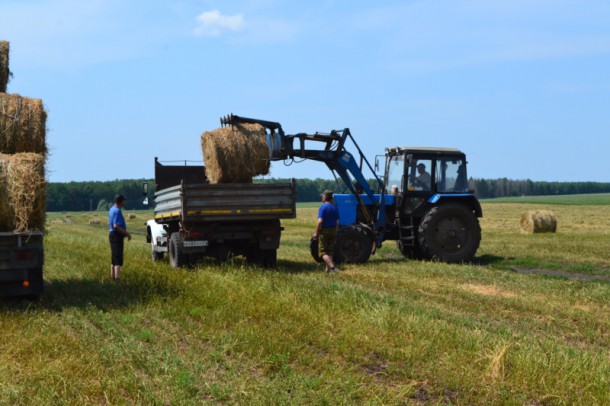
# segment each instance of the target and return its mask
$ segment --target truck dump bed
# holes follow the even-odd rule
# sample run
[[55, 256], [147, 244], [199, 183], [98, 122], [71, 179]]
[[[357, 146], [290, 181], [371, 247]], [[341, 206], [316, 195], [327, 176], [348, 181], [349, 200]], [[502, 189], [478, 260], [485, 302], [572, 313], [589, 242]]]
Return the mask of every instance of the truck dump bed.
[[249, 183], [229, 184], [182, 183], [179, 185], [160, 190], [155, 193], [155, 222], [160, 223], [174, 221], [178, 219], [188, 223], [198, 222], [229, 221], [251, 221], [296, 218], [296, 209], [295, 182], [285, 183], [253, 184]]

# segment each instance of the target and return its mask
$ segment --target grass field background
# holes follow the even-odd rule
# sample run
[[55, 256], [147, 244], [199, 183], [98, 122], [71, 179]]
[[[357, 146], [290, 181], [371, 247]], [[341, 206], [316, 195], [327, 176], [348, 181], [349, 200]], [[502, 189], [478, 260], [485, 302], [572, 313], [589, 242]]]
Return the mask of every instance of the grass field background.
[[[581, 196], [571, 204], [550, 199], [483, 202], [482, 243], [473, 264], [450, 264], [404, 260], [392, 242], [387, 242], [367, 264], [344, 266], [339, 274], [328, 274], [308, 256], [308, 245], [318, 204], [299, 206], [297, 219], [286, 221], [276, 271], [248, 266], [241, 257], [222, 264], [209, 260], [192, 269], [171, 269], [166, 261], [152, 263], [143, 232], [150, 213], [138, 212], [127, 222], [135, 238], [126, 244], [126, 261], [121, 282], [111, 281], [105, 213], [49, 213], [45, 252], [45, 292], [38, 302], [5, 301], [0, 304], [0, 404], [513, 404], [517, 405], [610, 404], [610, 281], [610, 260], [607, 253], [610, 236], [610, 200], [603, 204], [597, 196]], [[518, 227], [521, 212], [542, 207], [555, 211], [559, 225], [556, 234], [523, 235]]]

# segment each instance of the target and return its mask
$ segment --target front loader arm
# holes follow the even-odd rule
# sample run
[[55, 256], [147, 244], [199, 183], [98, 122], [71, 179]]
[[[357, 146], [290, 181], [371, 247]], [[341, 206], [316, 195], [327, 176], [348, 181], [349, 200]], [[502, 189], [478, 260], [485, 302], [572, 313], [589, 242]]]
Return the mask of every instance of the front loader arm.
[[[221, 118], [221, 125], [234, 125], [242, 123], [259, 124], [269, 130], [267, 138], [270, 154], [270, 161], [285, 160], [297, 158], [302, 159], [308, 159], [323, 162], [333, 173], [337, 173], [358, 201], [368, 224], [375, 233], [378, 246], [383, 241], [385, 229], [386, 217], [384, 205], [384, 188], [383, 183], [377, 176], [348, 129], [334, 130], [329, 133], [318, 133], [313, 134], [301, 133], [293, 135], [285, 135], [280, 123], [232, 115]], [[379, 200], [375, 198], [374, 193], [362, 173], [362, 163], [366, 164], [380, 186], [381, 196]], [[373, 219], [367, 207], [363, 202], [357, 187], [365, 193], [377, 209], [377, 218]], [[359, 155], [360, 163], [359, 165], [354, 156], [344, 148], [347, 140], [351, 140]], [[307, 146], [313, 144], [320, 148], [308, 149]], [[355, 180], [355, 185], [352, 181], [352, 176]]]

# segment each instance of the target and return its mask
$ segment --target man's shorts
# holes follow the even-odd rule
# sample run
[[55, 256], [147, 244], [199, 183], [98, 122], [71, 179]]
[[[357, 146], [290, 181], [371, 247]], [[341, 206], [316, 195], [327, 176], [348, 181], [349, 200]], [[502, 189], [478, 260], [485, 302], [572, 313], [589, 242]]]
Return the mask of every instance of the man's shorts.
[[336, 239], [337, 232], [335, 227], [330, 228], [323, 228], [318, 238], [319, 242], [318, 249], [320, 258], [324, 255], [328, 255], [332, 257], [333, 255]]

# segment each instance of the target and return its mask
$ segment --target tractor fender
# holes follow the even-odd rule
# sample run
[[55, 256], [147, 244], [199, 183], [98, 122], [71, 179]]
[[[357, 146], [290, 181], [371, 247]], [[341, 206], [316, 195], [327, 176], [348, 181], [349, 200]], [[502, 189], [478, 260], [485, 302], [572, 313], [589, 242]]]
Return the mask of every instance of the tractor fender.
[[481, 206], [479, 201], [474, 195], [469, 193], [463, 194], [434, 194], [428, 199], [428, 203], [433, 205], [437, 205], [449, 203], [456, 203], [467, 206], [475, 213], [476, 217], [482, 217], [483, 215]]

